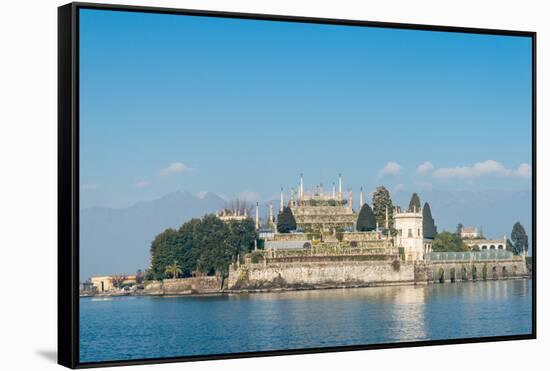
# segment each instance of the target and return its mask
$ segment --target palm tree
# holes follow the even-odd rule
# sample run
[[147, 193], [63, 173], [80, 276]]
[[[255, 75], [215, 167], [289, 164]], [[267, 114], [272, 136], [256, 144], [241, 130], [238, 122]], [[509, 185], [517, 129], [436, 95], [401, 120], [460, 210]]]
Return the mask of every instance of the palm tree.
[[176, 279], [178, 275], [182, 274], [182, 270], [177, 261], [174, 261], [173, 263], [165, 267], [165, 274], [169, 274], [173, 277], [171, 278]]

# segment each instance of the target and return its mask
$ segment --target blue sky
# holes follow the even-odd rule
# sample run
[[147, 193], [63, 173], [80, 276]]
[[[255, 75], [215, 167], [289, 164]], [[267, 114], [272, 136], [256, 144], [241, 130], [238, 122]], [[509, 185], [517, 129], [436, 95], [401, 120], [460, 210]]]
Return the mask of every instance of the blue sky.
[[393, 190], [419, 191], [430, 188], [447, 190], [530, 189], [531, 153], [531, 40], [524, 37], [499, 36], [260, 21], [93, 10], [80, 10], [81, 206], [121, 207], [183, 189], [195, 193], [211, 191], [229, 198], [240, 197], [265, 200], [277, 195], [280, 187], [294, 187], [303, 171], [307, 187], [323, 181], [327, 189], [341, 171], [346, 187], [371, 189], [382, 184]]

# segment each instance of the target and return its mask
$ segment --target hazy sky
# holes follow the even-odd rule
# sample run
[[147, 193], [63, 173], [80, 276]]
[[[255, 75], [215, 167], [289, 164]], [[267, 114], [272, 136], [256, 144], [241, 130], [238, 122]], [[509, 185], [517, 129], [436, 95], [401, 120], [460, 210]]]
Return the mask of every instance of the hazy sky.
[[420, 31], [243, 20], [94, 10], [81, 10], [80, 50], [81, 76], [80, 98], [81, 206], [125, 206], [178, 190], [197, 192], [211, 191], [224, 196], [267, 199], [277, 195], [280, 187], [294, 187], [303, 171], [307, 187], [322, 181], [327, 189], [341, 171], [346, 187], [371, 189], [383, 183], [391, 190], [405, 189], [411, 191], [433, 188], [448, 190], [529, 189], [531, 180], [531, 42], [529, 38]]

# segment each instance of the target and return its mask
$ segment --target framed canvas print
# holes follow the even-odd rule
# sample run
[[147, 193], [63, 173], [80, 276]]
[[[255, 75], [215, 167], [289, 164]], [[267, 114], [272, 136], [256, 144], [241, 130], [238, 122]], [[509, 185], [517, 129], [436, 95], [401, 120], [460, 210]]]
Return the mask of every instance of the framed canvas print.
[[536, 238], [535, 137], [536, 133], [535, 36], [532, 32], [126, 6], [74, 3], [59, 7], [59, 363], [71, 368], [494, 341], [535, 338]]

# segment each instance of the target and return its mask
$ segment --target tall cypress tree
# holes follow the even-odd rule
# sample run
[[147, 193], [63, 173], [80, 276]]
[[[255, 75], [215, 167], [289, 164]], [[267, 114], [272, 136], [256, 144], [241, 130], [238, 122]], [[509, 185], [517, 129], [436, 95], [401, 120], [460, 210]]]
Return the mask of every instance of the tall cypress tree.
[[423, 232], [424, 238], [430, 239], [434, 239], [437, 234], [437, 228], [436, 228], [434, 220], [431, 213], [431, 209], [428, 203], [426, 202], [422, 210], [423, 220]]
[[361, 208], [358, 217], [356, 230], [364, 232], [369, 231], [373, 231], [376, 227], [376, 220], [373, 212], [370, 206], [366, 202]]
[[380, 226], [385, 226], [386, 208], [387, 208], [389, 216], [389, 227], [391, 228], [393, 225], [393, 204], [390, 195], [389, 191], [383, 186], [378, 186], [373, 194], [373, 214], [374, 212], [376, 222], [378, 222]]
[[528, 247], [528, 237], [526, 232], [523, 226], [519, 222], [515, 222], [511, 235], [511, 239], [514, 245], [514, 247], [518, 254], [520, 254], [527, 251]]
[[419, 210], [420, 212], [420, 208], [421, 202], [420, 204], [420, 199], [417, 193], [413, 193], [411, 198], [410, 201], [408, 211], [411, 212], [415, 210], [418, 212]]
[[288, 233], [293, 230], [296, 230], [297, 227], [295, 219], [291, 209], [288, 207], [284, 207], [282, 211], [279, 213], [277, 223], [277, 229], [279, 233]]

